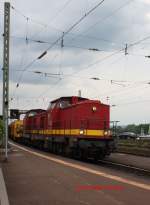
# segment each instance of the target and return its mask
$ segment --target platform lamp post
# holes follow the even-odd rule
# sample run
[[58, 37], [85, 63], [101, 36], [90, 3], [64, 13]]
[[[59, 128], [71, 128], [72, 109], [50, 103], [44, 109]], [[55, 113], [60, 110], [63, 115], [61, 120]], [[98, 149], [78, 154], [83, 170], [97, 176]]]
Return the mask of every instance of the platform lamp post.
[[9, 47], [10, 29], [10, 4], [9, 2], [5, 2], [4, 5], [4, 32], [3, 36], [4, 38], [3, 63], [3, 69], [2, 67], [3, 73], [3, 109], [3, 124], [4, 128], [3, 137], [3, 144], [5, 148], [5, 159], [7, 162], [8, 156], [8, 118], [9, 100]]

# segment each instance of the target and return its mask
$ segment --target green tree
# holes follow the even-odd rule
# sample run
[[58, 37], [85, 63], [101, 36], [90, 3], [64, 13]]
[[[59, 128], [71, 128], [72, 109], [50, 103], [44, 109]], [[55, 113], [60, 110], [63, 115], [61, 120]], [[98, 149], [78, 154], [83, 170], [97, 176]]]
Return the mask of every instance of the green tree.
[[137, 133], [141, 134], [139, 133], [141, 133], [141, 129], [143, 129], [145, 134], [148, 134], [149, 124], [140, 124], [137, 128]]
[[140, 134], [141, 133], [141, 129], [143, 129], [145, 134], [148, 134], [149, 126], [149, 124], [141, 124], [137, 125], [133, 124], [130, 124], [128, 125], [124, 127], [123, 126], [121, 130], [121, 127], [118, 127], [119, 131], [126, 132], [134, 132], [136, 134]]
[[134, 132], [135, 134], [136, 129], [136, 125], [134, 124], [129, 124], [131, 125], [127, 125], [125, 128], [125, 131], [128, 132]]

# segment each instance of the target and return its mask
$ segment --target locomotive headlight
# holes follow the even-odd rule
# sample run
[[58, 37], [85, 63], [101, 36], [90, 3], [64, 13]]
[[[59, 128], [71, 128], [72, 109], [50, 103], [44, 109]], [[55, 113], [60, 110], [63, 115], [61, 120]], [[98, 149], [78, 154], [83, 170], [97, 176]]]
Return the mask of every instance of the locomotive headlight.
[[105, 136], [108, 135], [108, 131], [104, 131], [104, 134]]
[[109, 130], [105, 131], [104, 132], [104, 136], [110, 136], [111, 135], [111, 131]]
[[80, 130], [80, 135], [83, 135], [84, 133], [84, 131], [82, 130]]
[[98, 109], [94, 106], [92, 108], [93, 113], [94, 112]]

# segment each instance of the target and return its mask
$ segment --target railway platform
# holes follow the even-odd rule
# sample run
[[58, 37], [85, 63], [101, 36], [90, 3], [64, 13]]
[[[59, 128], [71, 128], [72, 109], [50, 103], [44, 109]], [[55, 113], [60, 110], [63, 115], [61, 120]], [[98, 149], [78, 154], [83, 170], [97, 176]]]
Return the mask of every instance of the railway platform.
[[141, 205], [148, 205], [150, 200], [150, 179], [133, 176], [114, 170], [108, 169], [100, 166], [62, 157], [14, 144], [11, 152], [9, 155], [9, 159], [7, 163], [2, 163], [2, 168], [6, 186], [10, 205], [51, 205], [81, 205], [97, 205], [101, 204], [106, 205], [134, 205], [132, 204]]

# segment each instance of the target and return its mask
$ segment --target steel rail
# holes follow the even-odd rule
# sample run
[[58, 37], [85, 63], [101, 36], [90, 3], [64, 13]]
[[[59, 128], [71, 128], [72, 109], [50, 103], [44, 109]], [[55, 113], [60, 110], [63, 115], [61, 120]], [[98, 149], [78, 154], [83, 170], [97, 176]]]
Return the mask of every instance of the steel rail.
[[113, 161], [107, 160], [103, 159], [105, 160], [98, 160], [98, 163], [102, 163], [104, 165], [112, 166], [116, 168], [120, 168], [120, 170], [123, 169], [127, 171], [133, 171], [132, 174], [133, 172], [138, 174], [141, 175], [145, 175], [150, 176], [150, 170], [139, 167], [134, 166], [125, 164], [123, 163], [118, 163]]

